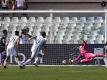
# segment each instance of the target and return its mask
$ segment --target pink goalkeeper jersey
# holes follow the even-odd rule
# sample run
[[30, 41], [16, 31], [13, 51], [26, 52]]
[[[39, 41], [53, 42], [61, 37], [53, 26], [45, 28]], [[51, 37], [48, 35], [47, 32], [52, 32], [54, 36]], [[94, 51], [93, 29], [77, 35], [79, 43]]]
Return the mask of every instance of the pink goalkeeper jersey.
[[84, 40], [84, 44], [83, 42], [81, 49], [80, 47], [80, 55], [84, 56], [87, 52], [88, 54], [88, 47], [86, 42]]

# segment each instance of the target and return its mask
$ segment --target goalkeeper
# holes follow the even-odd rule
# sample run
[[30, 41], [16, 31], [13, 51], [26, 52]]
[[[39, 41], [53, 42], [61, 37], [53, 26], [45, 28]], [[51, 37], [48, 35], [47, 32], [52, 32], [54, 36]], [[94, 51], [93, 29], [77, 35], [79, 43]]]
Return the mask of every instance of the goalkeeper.
[[92, 61], [95, 57], [105, 57], [106, 55], [101, 53], [93, 54], [94, 53], [89, 53], [88, 51], [88, 47], [87, 42], [83, 40], [82, 46], [81, 44], [79, 48], [80, 52], [80, 55], [79, 53], [78, 57], [73, 60], [70, 61], [73, 62], [79, 60], [79, 59], [82, 55], [83, 59], [79, 61], [82, 63], [84, 63]]

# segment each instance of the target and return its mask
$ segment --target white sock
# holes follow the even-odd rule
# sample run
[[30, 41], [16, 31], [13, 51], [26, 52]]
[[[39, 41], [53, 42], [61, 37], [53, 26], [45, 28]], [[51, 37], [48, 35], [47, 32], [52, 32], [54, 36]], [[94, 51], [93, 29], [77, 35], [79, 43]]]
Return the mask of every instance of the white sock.
[[17, 61], [18, 65], [20, 66], [21, 65], [20, 61]]
[[28, 64], [31, 60], [32, 59], [28, 59], [24, 64], [23, 62], [24, 65]]
[[7, 63], [6, 60], [5, 60], [3, 65], [6, 66]]
[[39, 60], [39, 57], [36, 57], [34, 63], [35, 64], [37, 64]]

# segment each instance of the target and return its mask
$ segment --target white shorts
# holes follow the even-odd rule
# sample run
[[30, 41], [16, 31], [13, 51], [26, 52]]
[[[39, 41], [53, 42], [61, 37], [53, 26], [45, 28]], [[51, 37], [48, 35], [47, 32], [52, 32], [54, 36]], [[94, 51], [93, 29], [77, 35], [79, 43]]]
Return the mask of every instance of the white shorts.
[[16, 48], [14, 47], [9, 47], [11, 48], [7, 48], [7, 51], [6, 56], [11, 56], [9, 55], [16, 56], [17, 56]]
[[32, 54], [31, 53], [31, 58], [36, 57], [39, 55], [37, 54], [41, 54], [40, 50], [36, 48], [32, 48], [31, 50]]

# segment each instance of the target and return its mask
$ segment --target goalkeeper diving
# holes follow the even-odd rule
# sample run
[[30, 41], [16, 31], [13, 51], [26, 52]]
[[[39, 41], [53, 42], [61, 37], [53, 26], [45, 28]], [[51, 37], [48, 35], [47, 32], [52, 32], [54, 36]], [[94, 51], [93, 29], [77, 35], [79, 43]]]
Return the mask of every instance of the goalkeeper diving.
[[[81, 45], [79, 46], [79, 50], [80, 52], [78, 56], [74, 59], [69, 59], [69, 63], [74, 63], [72, 62], [79, 61], [81, 63], [85, 63], [90, 62], [96, 57], [106, 57], [107, 55], [106, 54], [98, 53], [94, 54], [89, 52], [88, 50], [88, 46], [86, 41], [83, 40]], [[80, 57], [82, 57], [84, 58], [80, 60]]]

